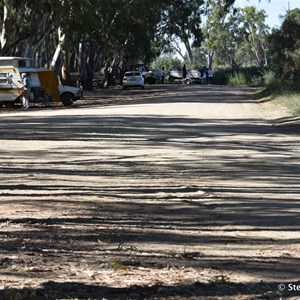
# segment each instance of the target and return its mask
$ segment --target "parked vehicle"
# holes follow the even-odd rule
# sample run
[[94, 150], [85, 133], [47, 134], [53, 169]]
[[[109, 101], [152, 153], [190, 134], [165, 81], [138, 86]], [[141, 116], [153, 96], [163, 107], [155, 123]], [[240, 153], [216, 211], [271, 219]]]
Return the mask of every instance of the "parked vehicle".
[[[192, 70], [187, 72], [186, 83], [186, 84], [197, 83], [203, 83], [203, 82], [206, 78], [206, 74], [201, 75], [201, 72], [197, 70]], [[170, 70], [168, 73], [169, 81], [172, 82], [176, 80], [182, 80], [182, 71], [176, 70]]]
[[[77, 87], [65, 85], [62, 85], [58, 84], [56, 75], [53, 71], [42, 68], [37, 68], [36, 71], [40, 82], [38, 87], [42, 87], [45, 90], [51, 95], [56, 94], [57, 96], [57, 92], [55, 91], [55, 87], [56, 85], [58, 89], [59, 99], [65, 106], [69, 106], [71, 105], [77, 100], [81, 99], [83, 92], [83, 91], [82, 87]], [[49, 84], [51, 82], [51, 86], [52, 84], [51, 90]], [[35, 73], [31, 73], [32, 75]]]
[[102, 68], [99, 72], [95, 73], [93, 77], [93, 88], [98, 89], [102, 87], [103, 87], [104, 79], [104, 68]]
[[7, 106], [12, 106], [19, 97], [22, 92], [22, 86], [23, 86], [21, 77], [22, 71], [18, 70], [20, 66], [26, 69], [29, 73], [32, 69], [29, 64], [26, 60], [20, 60], [19, 58], [11, 57], [0, 57], [0, 104]]
[[144, 89], [144, 79], [141, 73], [142, 72], [136, 71], [126, 71], [123, 78], [123, 89], [125, 89], [129, 87], [139, 87], [142, 89]]
[[60, 101], [65, 105], [69, 106], [75, 101], [81, 98], [83, 92], [82, 88], [78, 88], [70, 86], [59, 85], [56, 76], [54, 72], [46, 69], [37, 69], [31, 66], [31, 59], [24, 57], [0, 57], [0, 105], [13, 106], [20, 101], [22, 86], [21, 74], [26, 73], [30, 78], [30, 85], [31, 89], [30, 102], [41, 102]]
[[161, 79], [161, 72], [156, 70], [154, 70], [147, 66], [143, 65], [138, 65], [137, 68], [137, 70], [141, 72], [141, 73], [144, 78], [145, 83], [154, 84], [158, 81], [162, 80]]

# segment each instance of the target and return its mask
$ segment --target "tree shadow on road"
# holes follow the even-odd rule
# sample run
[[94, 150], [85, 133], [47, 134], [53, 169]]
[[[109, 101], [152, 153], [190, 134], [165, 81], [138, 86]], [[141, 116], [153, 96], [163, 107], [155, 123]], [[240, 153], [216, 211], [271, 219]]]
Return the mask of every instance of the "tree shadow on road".
[[[109, 299], [145, 299], [153, 297], [178, 297], [212, 299], [245, 296], [253, 297], [276, 297], [279, 282], [296, 282], [299, 269], [299, 259], [295, 252], [300, 242], [299, 231], [300, 192], [299, 179], [300, 173], [298, 135], [283, 124], [276, 126], [257, 118], [200, 119], [182, 116], [171, 117], [164, 115], [78, 115], [67, 116], [4, 116], [0, 122], [0, 135], [5, 144], [16, 140], [19, 146], [9, 149], [3, 146], [1, 150], [0, 239], [0, 271], [7, 278], [19, 278], [14, 283], [29, 278], [41, 283], [39, 290], [42, 296], [49, 295], [48, 299], [73, 298], [87, 299], [105, 297]], [[164, 271], [194, 270], [200, 276], [196, 279], [180, 278], [173, 284], [159, 283], [147, 284], [135, 283], [128, 287], [98, 286], [95, 281], [106, 285], [101, 275], [112, 260], [119, 263], [120, 269], [113, 269], [111, 277], [120, 276], [126, 277], [125, 271], [153, 273], [155, 278]], [[236, 282], [236, 275], [263, 278], [263, 282], [257, 279], [248, 284]], [[92, 274], [77, 280], [84, 268], [92, 269]], [[229, 277], [219, 283], [220, 274]], [[59, 276], [63, 276], [64, 283], [58, 281]], [[38, 142], [31, 150], [30, 143]]]

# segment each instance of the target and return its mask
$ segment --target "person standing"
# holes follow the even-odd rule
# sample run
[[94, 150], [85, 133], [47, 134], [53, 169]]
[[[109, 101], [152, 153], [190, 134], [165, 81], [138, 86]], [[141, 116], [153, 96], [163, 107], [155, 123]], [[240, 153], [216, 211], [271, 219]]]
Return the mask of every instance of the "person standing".
[[161, 74], [161, 83], [164, 84], [165, 77], [166, 75], [165, 69], [166, 68], [162, 67]]
[[186, 65], [184, 64], [182, 68], [182, 76], [183, 80], [182, 78], [182, 83], [185, 84], [186, 83], [186, 79], [187, 75]]
[[208, 83], [209, 85], [213, 84], [213, 81], [214, 73], [211, 67], [210, 69], [209, 67], [208, 72]]
[[28, 109], [29, 107], [30, 96], [31, 92], [30, 87], [30, 78], [26, 73], [22, 73], [21, 75], [22, 81], [21, 81], [23, 85], [22, 89], [23, 89], [22, 101], [23, 109]]

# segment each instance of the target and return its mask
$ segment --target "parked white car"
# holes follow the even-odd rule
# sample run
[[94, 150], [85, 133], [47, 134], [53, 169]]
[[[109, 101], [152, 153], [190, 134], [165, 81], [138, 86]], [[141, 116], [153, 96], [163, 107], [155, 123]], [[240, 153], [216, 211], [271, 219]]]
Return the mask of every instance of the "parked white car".
[[144, 79], [141, 73], [142, 72], [136, 71], [126, 71], [123, 78], [123, 89], [125, 89], [129, 87], [139, 87], [142, 89], [144, 89]]

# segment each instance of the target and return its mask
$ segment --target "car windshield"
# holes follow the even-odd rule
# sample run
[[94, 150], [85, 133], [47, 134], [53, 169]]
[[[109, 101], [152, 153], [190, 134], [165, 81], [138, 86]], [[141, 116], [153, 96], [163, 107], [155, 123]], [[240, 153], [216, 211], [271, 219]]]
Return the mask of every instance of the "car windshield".
[[134, 72], [127, 72], [126, 71], [125, 76], [141, 76], [140, 73], [141, 72], [136, 72], [132, 71]]

